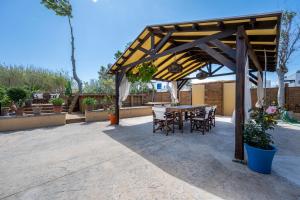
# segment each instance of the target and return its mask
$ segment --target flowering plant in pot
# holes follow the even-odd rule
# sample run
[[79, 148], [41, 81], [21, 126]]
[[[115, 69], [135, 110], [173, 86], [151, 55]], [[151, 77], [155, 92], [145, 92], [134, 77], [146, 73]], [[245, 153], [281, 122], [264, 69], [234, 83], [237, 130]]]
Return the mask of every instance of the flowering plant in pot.
[[83, 103], [85, 106], [85, 110], [90, 111], [92, 111], [93, 110], [95, 105], [97, 104], [97, 100], [95, 98], [87, 97], [83, 99]]
[[271, 135], [268, 131], [274, 129], [277, 122], [275, 118], [278, 114], [278, 110], [275, 106], [271, 106], [266, 109], [263, 107], [250, 110], [251, 114], [250, 115], [251, 117], [245, 125], [244, 130], [244, 139], [245, 147], [247, 152], [248, 160], [248, 167], [252, 170], [261, 173], [267, 174], [271, 173], [271, 169], [273, 158], [277, 150], [272, 144], [274, 143]]
[[61, 113], [62, 111], [62, 104], [64, 103], [64, 99], [60, 98], [52, 98], [54, 99], [50, 99], [50, 103], [54, 104], [53, 105], [53, 112], [56, 113]]
[[27, 91], [22, 88], [9, 88], [7, 91], [7, 95], [12, 102], [13, 103], [12, 107], [14, 111], [15, 109], [16, 115], [21, 116], [23, 115], [24, 111], [24, 106], [25, 100], [27, 96]]

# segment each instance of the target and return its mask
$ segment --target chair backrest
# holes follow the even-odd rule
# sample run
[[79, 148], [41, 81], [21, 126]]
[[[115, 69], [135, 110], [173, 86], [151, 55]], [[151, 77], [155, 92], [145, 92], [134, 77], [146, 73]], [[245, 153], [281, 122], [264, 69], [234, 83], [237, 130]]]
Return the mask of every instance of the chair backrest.
[[165, 119], [166, 107], [152, 107], [152, 110], [154, 114], [155, 119], [165, 120], [163, 119]]
[[217, 109], [217, 105], [214, 105], [212, 108], [212, 115], [215, 116], [216, 110]]
[[205, 107], [205, 119], [208, 119], [211, 113], [212, 109], [212, 107]]

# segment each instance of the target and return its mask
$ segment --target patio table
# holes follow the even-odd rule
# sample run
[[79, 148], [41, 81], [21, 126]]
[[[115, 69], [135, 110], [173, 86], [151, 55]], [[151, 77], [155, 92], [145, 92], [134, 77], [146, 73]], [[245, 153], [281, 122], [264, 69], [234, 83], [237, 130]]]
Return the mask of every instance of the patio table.
[[208, 105], [205, 104], [201, 105], [195, 105], [197, 106], [190, 105], [186, 105], [174, 106], [168, 107], [166, 108], [167, 112], [178, 112], [179, 114], [179, 129], [180, 129], [182, 133], [183, 131], [183, 119], [182, 117], [184, 112], [191, 111], [196, 110], [194, 109], [199, 109], [204, 107]]
[[167, 105], [172, 103], [170, 102], [148, 102], [144, 104], [153, 106], [157, 105], [163, 105], [161, 106]]

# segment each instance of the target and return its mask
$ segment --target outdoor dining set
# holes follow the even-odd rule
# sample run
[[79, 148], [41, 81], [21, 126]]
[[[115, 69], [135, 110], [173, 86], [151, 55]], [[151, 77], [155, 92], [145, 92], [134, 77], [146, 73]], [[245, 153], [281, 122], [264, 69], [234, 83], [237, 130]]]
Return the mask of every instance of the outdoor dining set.
[[183, 134], [184, 126], [184, 122], [190, 122], [190, 132], [196, 131], [200, 131], [203, 135], [211, 130], [215, 125], [215, 117], [217, 106], [213, 106], [203, 105], [199, 106], [185, 105], [173, 106], [169, 105], [165, 105], [161, 106], [156, 105], [152, 107], [153, 119], [153, 134], [158, 130], [166, 133], [167, 136], [170, 132], [175, 133], [175, 127], [179, 129]]

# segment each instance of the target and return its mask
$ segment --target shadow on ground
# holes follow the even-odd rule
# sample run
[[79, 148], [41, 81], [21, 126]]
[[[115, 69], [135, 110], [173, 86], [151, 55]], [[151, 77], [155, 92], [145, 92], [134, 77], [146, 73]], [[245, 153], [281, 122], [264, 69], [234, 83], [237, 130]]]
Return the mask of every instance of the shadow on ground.
[[246, 166], [232, 162], [234, 150], [234, 128], [232, 124], [222, 118], [217, 121], [217, 126], [210, 132], [205, 135], [198, 133], [190, 133], [188, 123], [185, 127], [183, 135], [177, 130], [175, 134], [170, 134], [168, 137], [161, 133], [152, 134], [152, 123], [151, 118], [147, 118], [146, 122], [127, 119], [121, 122], [121, 125], [109, 130], [102, 131], [116, 141], [130, 149], [155, 165], [167, 173], [190, 184], [207, 191], [222, 198], [229, 199], [296, 199], [300, 197], [300, 187], [290, 182], [274, 173], [271, 175], [264, 175], [251, 172]]

